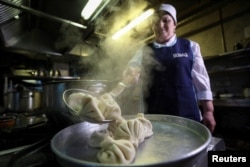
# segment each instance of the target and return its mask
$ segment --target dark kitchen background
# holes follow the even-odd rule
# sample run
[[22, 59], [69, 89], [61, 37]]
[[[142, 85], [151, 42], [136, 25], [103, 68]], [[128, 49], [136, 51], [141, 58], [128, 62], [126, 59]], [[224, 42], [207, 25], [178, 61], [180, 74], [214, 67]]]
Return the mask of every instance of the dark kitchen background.
[[[150, 21], [144, 21], [119, 39], [114, 40], [110, 37], [118, 30], [143, 11], [151, 7], [156, 8], [161, 2], [170, 3], [176, 6], [178, 23], [177, 28], [177, 35], [196, 41], [200, 44], [205, 63], [210, 76], [214, 98], [215, 114], [217, 125], [213, 136], [224, 139], [227, 150], [250, 150], [250, 79], [249, 75], [250, 67], [250, 1], [240, 0], [191, 0], [187, 1], [175, 0], [128, 0], [106, 0], [94, 15], [87, 20], [81, 19], [81, 12], [88, 0], [0, 0], [0, 68], [1, 72], [0, 79], [0, 94], [1, 119], [8, 116], [16, 118], [18, 114], [42, 120], [42, 125], [46, 124], [46, 114], [44, 117], [42, 104], [28, 113], [22, 109], [13, 107], [6, 110], [6, 92], [12, 89], [37, 91], [41, 93], [41, 98], [46, 98], [43, 91], [44, 85], [51, 82], [57, 82], [61, 83], [76, 80], [84, 80], [91, 86], [90, 80], [95, 81], [93, 86], [113, 83], [119, 80], [128, 60], [132, 57], [137, 48], [153, 40], [153, 35], [150, 25]], [[119, 101], [125, 115], [140, 112], [141, 107], [140, 96], [140, 86], [127, 89]], [[12, 130], [15, 125], [1, 123], [0, 143], [0, 151], [9, 148], [1, 148], [2, 145], [8, 144], [3, 137]], [[36, 132], [37, 138], [43, 136], [43, 129], [39, 132], [34, 128], [29, 128]], [[127, 95], [131, 95], [129, 99], [123, 100]], [[12, 145], [17, 144], [13, 141]]]

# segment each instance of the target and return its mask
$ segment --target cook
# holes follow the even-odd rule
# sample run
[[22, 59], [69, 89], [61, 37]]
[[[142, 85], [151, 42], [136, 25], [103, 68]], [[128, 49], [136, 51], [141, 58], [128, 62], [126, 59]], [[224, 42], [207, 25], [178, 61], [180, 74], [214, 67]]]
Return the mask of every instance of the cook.
[[[177, 37], [175, 32], [177, 24], [176, 8], [169, 4], [161, 4], [153, 20], [153, 28], [155, 35], [155, 40], [151, 43], [139, 50], [130, 61], [124, 72], [123, 80], [111, 92], [114, 96], [122, 92], [123, 89], [129, 85], [137, 83], [139, 78], [145, 78], [150, 77], [149, 82], [143, 81], [143, 88], [148, 91], [144, 96], [144, 98], [146, 109], [145, 113], [152, 114], [166, 114], [179, 116], [191, 119], [202, 123], [207, 126], [210, 131], [213, 132], [216, 125], [214, 115], [213, 98], [210, 85], [210, 80], [207, 72], [204, 63], [201, 53], [199, 44], [193, 41], [186, 39]], [[199, 101], [201, 105], [201, 112], [199, 109]]]

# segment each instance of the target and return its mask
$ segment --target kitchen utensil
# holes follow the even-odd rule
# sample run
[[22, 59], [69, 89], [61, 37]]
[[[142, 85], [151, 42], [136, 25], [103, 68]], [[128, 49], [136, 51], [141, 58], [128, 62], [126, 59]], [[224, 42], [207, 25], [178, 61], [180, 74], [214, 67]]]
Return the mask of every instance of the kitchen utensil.
[[33, 111], [37, 109], [41, 108], [42, 98], [42, 92], [35, 90], [12, 90], [14, 91], [9, 91], [4, 94], [6, 99], [5, 100], [5, 106], [8, 110], [20, 112], [25, 111]]
[[[135, 159], [131, 164], [102, 164], [97, 161], [96, 155], [99, 150], [98, 148], [93, 148], [88, 145], [88, 141], [93, 132], [107, 128], [107, 124], [103, 124], [101, 125], [84, 122], [70, 126], [58, 132], [51, 140], [51, 146], [52, 150], [55, 154], [58, 161], [62, 167], [104, 167], [112, 167], [116, 166], [119, 167], [132, 166], [141, 167], [147, 166], [182, 167], [187, 167], [196, 166], [196, 163], [207, 154], [207, 149], [211, 139], [211, 134], [205, 126], [192, 120], [180, 117], [165, 115], [149, 115], [145, 114], [145, 118], [149, 119], [153, 126], [154, 135], [149, 138], [145, 139], [145, 141], [139, 145]], [[132, 119], [136, 117], [136, 115], [128, 115], [123, 117], [126, 119]]]
[[[90, 122], [93, 123], [108, 123], [113, 121], [115, 120], [98, 120], [94, 118], [83, 116], [78, 114], [82, 111], [77, 111], [72, 105], [71, 106], [69, 102], [70, 100], [70, 95], [74, 94], [75, 93], [82, 93], [93, 96], [98, 98], [98, 95], [88, 91], [80, 89], [68, 89], [63, 92], [63, 100], [66, 105], [70, 110], [72, 114], [73, 115], [78, 119], [84, 121]], [[79, 102], [78, 106], [82, 106], [81, 101], [77, 101], [76, 99], [75, 103]]]
[[49, 76], [54, 77], [56, 77], [61, 76], [60, 71], [55, 69], [53, 69], [49, 71]]
[[18, 76], [32, 76], [33, 73], [34, 75], [35, 70], [33, 69], [25, 69], [21, 68], [19, 69], [11, 68], [11, 71], [13, 75]]
[[70, 80], [52, 81], [43, 83], [43, 109], [48, 119], [53, 125], [53, 127], [58, 128], [56, 129], [61, 129], [76, 123], [79, 123], [79, 119], [73, 120], [71, 119], [72, 115], [69, 111], [67, 106], [66, 105], [63, 101], [63, 92], [68, 89], [83, 89], [93, 93], [99, 95], [105, 92], [109, 92], [117, 83], [117, 81], [99, 80], [77, 80], [73, 79], [75, 80]]

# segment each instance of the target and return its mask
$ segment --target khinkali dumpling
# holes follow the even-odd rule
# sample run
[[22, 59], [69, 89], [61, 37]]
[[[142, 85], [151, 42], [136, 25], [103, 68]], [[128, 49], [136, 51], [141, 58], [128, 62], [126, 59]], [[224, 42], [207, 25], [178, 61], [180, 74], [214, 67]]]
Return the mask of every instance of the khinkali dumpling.
[[143, 125], [145, 136], [145, 138], [149, 137], [153, 135], [153, 128], [152, 124], [149, 120], [145, 118], [143, 113], [139, 113], [138, 112], [137, 117], [136, 119], [140, 121]]
[[109, 124], [105, 132], [101, 131], [94, 132], [89, 140], [96, 138], [95, 140], [89, 141], [89, 145], [93, 147], [101, 147], [101, 150], [97, 153], [97, 157], [100, 163], [113, 164], [130, 164], [134, 159], [136, 155], [136, 151], [140, 143], [141, 143], [149, 136], [153, 135], [152, 126], [151, 122], [144, 117], [144, 114], [138, 114], [136, 118], [127, 120], [123, 118], [110, 123]]
[[124, 121], [120, 124], [119, 125], [116, 129], [113, 134], [114, 135], [114, 139], [118, 139], [116, 140], [123, 139], [128, 140], [133, 144], [136, 149], [138, 146], [144, 139], [145, 134], [143, 126], [141, 122], [135, 119], [131, 119], [131, 120]]
[[122, 119], [121, 115], [121, 111], [120, 107], [117, 103], [109, 93], [104, 93], [104, 94], [100, 96], [99, 101], [100, 99], [100, 102], [98, 106], [99, 108], [102, 112], [104, 117], [108, 120], [118, 120]]
[[80, 119], [83, 118], [83, 119], [87, 117], [88, 118], [93, 118], [99, 121], [101, 121], [105, 119], [102, 113], [98, 107], [99, 101], [97, 98], [97, 97], [87, 94], [80, 92], [78, 93], [72, 93], [68, 98], [68, 105], [73, 109], [71, 113], [74, 113], [72, 114]]
[[108, 164], [130, 164], [134, 159], [136, 154], [136, 150], [131, 142], [127, 140], [122, 139], [120, 140], [115, 140], [111, 137], [109, 135], [101, 144], [101, 149], [97, 154], [98, 161], [101, 163]]
[[127, 120], [123, 119], [119, 120], [116, 120], [112, 122], [111, 121], [108, 125], [107, 131], [108, 130], [111, 137], [114, 137], [114, 134], [116, 130], [122, 123], [126, 123]]
[[83, 104], [88, 95], [84, 93], [72, 93], [72, 95], [71, 93], [67, 99], [66, 98], [67, 103], [71, 109], [73, 109], [72, 113], [73, 112], [77, 112], [74, 114], [78, 114], [82, 111], [83, 105], [81, 104]]
[[78, 93], [72, 93], [68, 98], [68, 102], [69, 106], [73, 109], [72, 112], [74, 115], [84, 119], [85, 118], [93, 118], [98, 121], [109, 120], [118, 120], [123, 119], [121, 115], [121, 110], [119, 106], [113, 98], [109, 93], [106, 93], [100, 96], [101, 97], [96, 97], [91, 95], [80, 92]]

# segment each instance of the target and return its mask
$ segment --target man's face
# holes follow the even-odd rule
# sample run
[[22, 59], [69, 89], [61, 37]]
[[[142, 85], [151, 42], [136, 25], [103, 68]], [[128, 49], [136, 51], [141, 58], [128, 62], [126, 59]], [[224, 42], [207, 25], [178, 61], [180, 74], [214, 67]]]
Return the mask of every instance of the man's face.
[[159, 13], [156, 17], [154, 21], [154, 30], [156, 38], [156, 41], [159, 43], [164, 43], [166, 42], [175, 34], [176, 24], [171, 16], [167, 13]]

